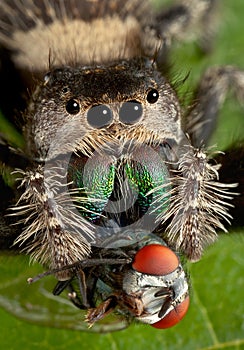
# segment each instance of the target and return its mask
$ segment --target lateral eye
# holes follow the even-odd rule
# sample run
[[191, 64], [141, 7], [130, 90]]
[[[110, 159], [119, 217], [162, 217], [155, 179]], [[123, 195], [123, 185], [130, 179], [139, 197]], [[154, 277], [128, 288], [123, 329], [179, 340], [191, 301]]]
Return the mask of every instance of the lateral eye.
[[66, 106], [66, 110], [69, 114], [74, 115], [79, 113], [80, 111], [80, 106], [79, 102], [74, 99], [70, 99], [67, 103]]
[[119, 114], [119, 118], [122, 123], [127, 124], [133, 124], [135, 123], [141, 118], [143, 110], [142, 105], [141, 103], [135, 100], [131, 100], [131, 101], [124, 102], [120, 109]]
[[102, 128], [111, 124], [113, 117], [111, 109], [108, 106], [104, 105], [95, 105], [90, 108], [87, 113], [87, 120], [90, 125], [95, 128]]
[[147, 97], [147, 101], [151, 104], [152, 104], [156, 103], [159, 97], [159, 93], [158, 90], [154, 89], [152, 89], [148, 92]]

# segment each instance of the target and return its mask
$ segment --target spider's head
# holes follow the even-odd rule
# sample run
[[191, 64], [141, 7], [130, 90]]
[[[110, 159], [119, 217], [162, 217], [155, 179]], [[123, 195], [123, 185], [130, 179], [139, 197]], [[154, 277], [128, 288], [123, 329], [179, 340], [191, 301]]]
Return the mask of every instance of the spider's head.
[[168, 139], [178, 140], [180, 133], [180, 110], [177, 98], [169, 83], [156, 71], [150, 60], [135, 59], [130, 61], [120, 61], [108, 66], [102, 66], [75, 68], [71, 67], [57, 68], [47, 74], [44, 79], [44, 83], [39, 86], [34, 94], [27, 116], [27, 122], [25, 130], [29, 151], [36, 160], [46, 160], [61, 154], [79, 149], [80, 152], [88, 155], [106, 143], [119, 144], [132, 141], [146, 144], [161, 143]]

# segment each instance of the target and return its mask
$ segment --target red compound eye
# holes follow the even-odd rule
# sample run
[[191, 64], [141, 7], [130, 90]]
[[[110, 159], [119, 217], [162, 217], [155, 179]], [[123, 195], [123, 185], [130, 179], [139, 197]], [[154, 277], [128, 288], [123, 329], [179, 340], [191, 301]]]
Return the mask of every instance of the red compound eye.
[[132, 265], [135, 270], [139, 272], [154, 275], [165, 275], [170, 273], [174, 271], [179, 265], [179, 261], [177, 256], [172, 250], [165, 246], [157, 244], [152, 244], [142, 247], [136, 254]]
[[189, 302], [190, 302], [189, 296], [187, 296], [180, 304], [176, 306], [177, 307], [170, 312], [163, 318], [159, 321], [153, 324], [150, 325], [155, 328], [162, 329], [169, 328], [175, 325], [180, 322], [187, 312], [189, 306]]

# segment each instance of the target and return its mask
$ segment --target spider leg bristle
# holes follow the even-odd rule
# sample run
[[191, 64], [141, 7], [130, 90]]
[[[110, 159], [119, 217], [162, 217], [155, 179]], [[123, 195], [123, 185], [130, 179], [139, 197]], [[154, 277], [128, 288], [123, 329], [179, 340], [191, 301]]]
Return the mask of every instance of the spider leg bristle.
[[176, 249], [184, 252], [190, 260], [195, 261], [200, 259], [205, 247], [217, 239], [217, 234], [216, 229], [220, 229], [226, 232], [226, 229], [221, 221], [222, 219], [228, 223], [230, 223], [231, 216], [228, 212], [229, 201], [234, 193], [230, 191], [230, 196], [228, 191], [237, 185], [234, 184], [221, 184], [215, 181], [218, 176], [215, 166], [209, 164], [207, 155], [200, 149], [194, 149], [190, 147], [188, 151], [183, 155], [179, 161], [179, 170], [180, 174], [174, 178], [174, 186], [172, 194], [170, 207], [164, 220], [171, 219], [167, 229], [167, 237], [174, 242]]

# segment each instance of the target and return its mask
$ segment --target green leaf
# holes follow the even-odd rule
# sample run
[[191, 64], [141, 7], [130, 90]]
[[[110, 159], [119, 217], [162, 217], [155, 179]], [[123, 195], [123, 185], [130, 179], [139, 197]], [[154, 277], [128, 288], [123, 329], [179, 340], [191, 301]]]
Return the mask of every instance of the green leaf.
[[5, 135], [9, 143], [14, 145], [17, 147], [22, 148], [24, 144], [23, 138], [22, 137], [19, 133], [12, 125], [3, 115], [0, 111], [0, 132], [4, 135]]

